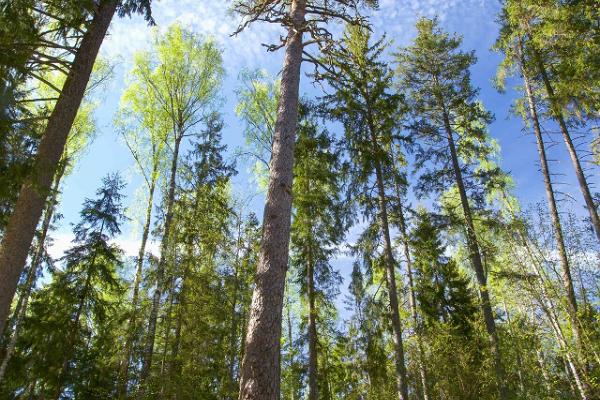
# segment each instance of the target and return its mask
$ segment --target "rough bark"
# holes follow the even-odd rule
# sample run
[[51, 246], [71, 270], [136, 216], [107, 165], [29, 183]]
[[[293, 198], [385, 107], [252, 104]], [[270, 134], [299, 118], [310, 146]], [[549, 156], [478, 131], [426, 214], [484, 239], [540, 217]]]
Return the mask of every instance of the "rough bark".
[[[541, 169], [543, 175], [544, 183], [552, 225], [555, 237], [561, 268], [561, 275], [563, 286], [567, 295], [568, 311], [574, 335], [579, 345], [582, 345], [582, 335], [580, 331], [580, 325], [577, 313], [578, 306], [573, 285], [570, 266], [567, 255], [562, 227], [557, 207], [546, 154], [545, 147], [538, 116], [536, 101], [532, 90], [527, 72], [525, 71], [523, 59], [521, 57], [521, 71], [523, 78], [530, 116], [536, 140]], [[522, 48], [519, 43], [519, 51], [522, 57]]]
[[482, 311], [486, 328], [489, 338], [491, 351], [494, 358], [494, 368], [496, 383], [501, 400], [508, 400], [508, 395], [504, 380], [505, 373], [502, 363], [499, 344], [494, 317], [489, 294], [486, 275], [484, 269], [471, 211], [463, 179], [452, 130], [450, 123], [448, 112], [442, 102], [444, 124], [456, 183], [459, 191], [460, 199], [465, 221], [466, 235], [469, 254], [477, 279]]
[[5, 355], [0, 366], [0, 383], [3, 379], [9, 362], [16, 347], [17, 340], [18, 340], [22, 323], [26, 314], [29, 300], [36, 281], [40, 263], [44, 253], [46, 239], [52, 219], [53, 213], [55, 209], [59, 186], [67, 163], [63, 163], [60, 170], [55, 178], [51, 192], [52, 196], [46, 207], [39, 237], [37, 243], [37, 247], [34, 253], [23, 290], [17, 302], [14, 313], [14, 327], [8, 343]]
[[242, 361], [239, 400], [277, 400], [280, 395], [280, 344], [283, 298], [285, 279], [288, 263], [291, 218], [294, 147], [298, 118], [298, 98], [303, 47], [302, 36], [306, 4], [305, 0], [294, 0], [291, 5], [290, 18], [295, 28], [290, 28], [288, 33], [281, 82], [281, 90], [272, 150], [269, 181], [264, 212], [262, 238], [248, 325], [244, 356]]
[[549, 79], [545, 65], [537, 53], [536, 59], [541, 77], [548, 96], [552, 113], [559, 125], [561, 133], [569, 154], [578, 182], [581, 191], [589, 214], [592, 226], [596, 234], [597, 239], [600, 243], [600, 220], [597, 209], [590, 191], [589, 186], [578, 155], [576, 149], [565, 121], [564, 116], [556, 99], [554, 89]]
[[183, 137], [178, 129], [175, 141], [171, 163], [168, 194], [166, 200], [166, 209], [164, 226], [160, 249], [160, 256], [156, 273], [156, 287], [153, 294], [151, 309], [148, 321], [147, 336], [143, 354], [142, 367], [140, 374], [140, 389], [138, 393], [138, 398], [142, 399], [146, 394], [146, 384], [149, 376], [152, 363], [158, 315], [163, 289], [166, 264], [166, 258], [169, 247], [172, 219], [173, 221], [173, 209], [175, 197], [175, 193], [180, 144]]
[[117, 1], [102, 1], [99, 6], [89, 27], [84, 35], [73, 61], [72, 67], [62, 89], [61, 93], [51, 114], [38, 149], [32, 173], [22, 186], [14, 211], [8, 222], [0, 249], [0, 332], [4, 332], [4, 327], [17, 286], [19, 278], [24, 268], [32, 241], [56, 172], [66, 144], [67, 139], [83, 97], [99, 50], [116, 9]]
[[146, 250], [147, 241], [149, 236], [154, 200], [154, 195], [158, 173], [158, 163], [156, 163], [150, 182], [148, 196], [148, 201], [146, 211], [145, 220], [140, 247], [137, 260], [136, 273], [134, 280], [131, 305], [132, 309], [130, 318], [128, 324], [126, 341], [124, 346], [123, 357], [120, 367], [117, 393], [119, 398], [123, 398], [126, 396], [130, 362], [137, 325], [139, 302], [139, 291], [142, 278], [143, 266]]

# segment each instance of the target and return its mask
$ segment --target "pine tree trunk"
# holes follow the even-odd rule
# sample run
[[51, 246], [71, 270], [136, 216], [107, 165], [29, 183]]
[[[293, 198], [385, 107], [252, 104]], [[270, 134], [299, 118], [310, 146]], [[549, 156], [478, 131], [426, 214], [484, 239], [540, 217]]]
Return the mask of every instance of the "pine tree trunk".
[[144, 259], [145, 259], [147, 241], [149, 237], [150, 228], [152, 216], [152, 211], [154, 203], [154, 194], [156, 186], [158, 164], [156, 162], [150, 183], [148, 195], [148, 201], [146, 211], [145, 220], [140, 247], [138, 254], [136, 272], [134, 280], [132, 298], [132, 313], [128, 323], [127, 335], [123, 353], [123, 358], [120, 367], [118, 386], [118, 399], [126, 398], [129, 375], [129, 367], [137, 325], [139, 302], [139, 293], [142, 277]]
[[160, 250], [160, 256], [157, 268], [156, 277], [156, 287], [153, 295], [151, 309], [148, 321], [147, 336], [143, 354], [142, 367], [140, 374], [140, 388], [138, 394], [138, 399], [143, 399], [146, 394], [146, 385], [150, 372], [154, 350], [154, 346], [159, 308], [163, 290], [167, 253], [169, 249], [169, 242], [173, 217], [173, 209], [175, 197], [175, 193], [180, 144], [183, 137], [179, 132], [181, 131], [176, 129], [176, 135], [171, 163], [168, 195], [166, 199], [166, 211]]
[[551, 220], [556, 240], [557, 248], [561, 266], [563, 286], [567, 295], [568, 311], [574, 336], [582, 351], [582, 335], [580, 331], [580, 325], [577, 313], [578, 306], [572, 281], [571, 271], [567, 255], [562, 228], [554, 194], [544, 143], [539, 121], [535, 99], [530, 83], [529, 79], [524, 67], [523, 52], [522, 46], [519, 42], [519, 48], [521, 68], [528, 105], [530, 118], [534, 129], [540, 162], [541, 169], [543, 176], [545, 188]]
[[544, 64], [540, 56], [536, 53], [536, 59], [541, 77], [548, 96], [552, 113], [558, 124], [574, 168], [578, 183], [586, 204], [592, 225], [597, 238], [600, 242], [600, 220], [597, 209], [590, 191], [585, 174], [582, 167], [573, 142], [565, 121], [563, 114], [556, 100], [555, 93], [549, 78]]
[[[318, 371], [317, 348], [318, 342], [316, 322], [317, 313], [315, 301], [314, 265], [314, 261], [312, 256], [311, 239], [309, 237], [307, 268], [307, 294], [309, 307], [308, 318], [308, 343], [309, 351], [308, 374], [309, 385], [308, 400], [318, 400], [318, 386], [317, 381]], [[308, 234], [312, 235], [312, 231]]]
[[14, 328], [9, 340], [5, 355], [0, 366], [0, 382], [2, 382], [9, 362], [16, 347], [16, 344], [19, 337], [20, 329], [24, 319], [33, 287], [37, 278], [37, 274], [44, 252], [46, 239], [56, 205], [59, 186], [67, 164], [63, 163], [54, 181], [51, 191], [52, 195], [46, 207], [42, 224], [40, 236], [37, 243], [37, 247], [34, 253], [23, 290], [17, 302], [14, 313]]
[[494, 358], [494, 364], [496, 383], [501, 400], [508, 400], [508, 395], [504, 380], [504, 368], [502, 363], [499, 344], [493, 312], [491, 305], [486, 276], [476, 235], [470, 207], [468, 200], [460, 166], [448, 113], [445, 106], [441, 100], [443, 110], [444, 126], [446, 133], [449, 148], [456, 182], [459, 192], [461, 204], [465, 218], [467, 242], [471, 259], [478, 283], [479, 292], [481, 300], [481, 306], [487, 333], [488, 333], [492, 354]]
[[230, 400], [234, 398], [236, 392], [237, 378], [235, 371], [235, 366], [238, 353], [238, 341], [237, 337], [238, 327], [237, 308], [238, 304], [239, 278], [239, 270], [241, 266], [242, 229], [242, 223], [241, 212], [237, 217], [237, 235], [236, 252], [234, 266], [233, 285], [233, 289], [231, 307], [230, 311], [231, 315], [229, 361], [229, 388]]
[[417, 306], [414, 285], [412, 269], [412, 261], [410, 255], [409, 243], [405, 219], [401, 201], [400, 191], [397, 189], [399, 214], [399, 225], [402, 241], [404, 254], [407, 265], [407, 274], [409, 286], [409, 304], [413, 321], [416, 337], [417, 339], [419, 374], [421, 382], [422, 398], [424, 400], [429, 400], [427, 381], [427, 371], [424, 358], [424, 354], [422, 334], [420, 324], [418, 318]]
[[51, 114], [38, 149], [32, 173], [22, 186], [15, 208], [8, 222], [0, 248], [0, 332], [4, 332], [4, 327], [20, 276], [24, 268], [32, 241], [48, 195], [66, 144], [67, 138], [82, 100], [99, 50], [116, 9], [117, 2], [112, 0], [101, 2], [88, 29], [84, 35], [61, 93]]
[[270, 165], [270, 176], [264, 212], [262, 238], [260, 252], [247, 332], [244, 357], [242, 362], [239, 400], [277, 400], [280, 395], [280, 343], [284, 286], [288, 262], [291, 216], [294, 155], [294, 147], [298, 118], [298, 99], [303, 46], [302, 40], [305, 16], [306, 0], [293, 0], [291, 4], [290, 19], [296, 28], [290, 28], [288, 33], [281, 82], [281, 90]]

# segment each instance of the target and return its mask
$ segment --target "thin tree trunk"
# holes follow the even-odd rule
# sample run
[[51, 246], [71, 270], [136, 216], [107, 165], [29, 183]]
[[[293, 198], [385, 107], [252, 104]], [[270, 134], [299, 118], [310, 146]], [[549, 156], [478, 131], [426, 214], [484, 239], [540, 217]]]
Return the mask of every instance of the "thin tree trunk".
[[259, 258], [246, 339], [245, 352], [241, 367], [240, 400], [277, 400], [280, 395], [280, 344], [283, 295], [288, 262], [291, 216], [294, 155], [294, 147], [298, 118], [298, 99], [303, 46], [302, 40], [306, 8], [306, 0], [292, 0], [291, 5], [290, 18], [295, 27], [289, 29], [287, 38], [281, 82], [281, 90], [270, 165], [270, 176], [264, 212], [262, 238]]
[[[53, 399], [59, 400], [63, 389], [65, 379], [67, 375], [69, 368], [70, 353], [73, 349], [79, 332], [79, 324], [85, 301], [91, 285], [91, 273], [88, 272], [82, 293], [80, 297], [76, 313], [72, 321], [72, 327], [67, 340], [67, 354], [66, 354], [58, 374], [57, 385]], [[95, 256], [90, 264], [92, 266], [95, 262]]]
[[[516, 353], [517, 368], [517, 372], [520, 392], [523, 397], [525, 394], [525, 388], [523, 376], [522, 372], [523, 370], [523, 362], [520, 351]], [[514, 337], [514, 332], [512, 328], [512, 320], [505, 301], [503, 301], [503, 306], [506, 317], [508, 330], [509, 334]]]
[[167, 370], [167, 357], [170, 337], [171, 335], [171, 331], [173, 308], [175, 296], [175, 289], [174, 284], [175, 278], [173, 275], [168, 289], [169, 293], [169, 298], [168, 302], [169, 306], [165, 314], [164, 319], [167, 321], [163, 324], [165, 327], [164, 342], [162, 352], [162, 357], [160, 367], [159, 379], [160, 385], [159, 398], [161, 399], [165, 398], [165, 384], [169, 383], [169, 377], [166, 376]]
[[63, 154], [67, 139], [83, 97], [99, 50], [116, 9], [118, 2], [110, 0], [101, 2], [74, 58], [72, 67], [49, 119], [38, 149], [32, 173], [21, 188], [15, 208], [8, 222], [0, 248], [0, 332], [4, 332], [4, 327], [20, 276], [24, 268], [33, 238], [61, 158]]
[[237, 333], [238, 329], [237, 306], [239, 286], [239, 272], [241, 260], [242, 234], [242, 222], [241, 211], [237, 218], [237, 235], [236, 252], [234, 266], [233, 285], [233, 289], [231, 307], [230, 346], [229, 361], [229, 375], [230, 381], [229, 385], [230, 399], [233, 399], [235, 395], [237, 383], [237, 378], [235, 368], [238, 344]]
[[535, 134], [541, 169], [543, 176], [545, 188], [551, 220], [554, 231], [561, 268], [563, 286], [567, 295], [568, 311], [574, 335], [576, 340], [581, 347], [583, 338], [580, 329], [580, 325], [577, 313], [578, 306], [572, 281], [571, 271], [565, 246], [563, 232], [555, 198], [542, 134], [539, 121], [535, 99], [525, 67], [523, 56], [523, 50], [522, 45], [519, 41], [518, 48], [520, 57], [521, 71], [523, 78], [530, 116]]
[[9, 362], [16, 347], [16, 344], [19, 337], [20, 329], [27, 311], [28, 303], [37, 277], [37, 273], [44, 253], [45, 243], [52, 219], [56, 204], [60, 182], [64, 174], [66, 167], [66, 162], [64, 162], [54, 180], [53, 186], [51, 190], [52, 195], [46, 207], [42, 224], [40, 236], [37, 243], [37, 247], [33, 256], [22, 293], [17, 302], [14, 313], [14, 328], [9, 340], [5, 355], [0, 366], [0, 382], [2, 382]]
[[[286, 290], [287, 294], [287, 321], [288, 333], [289, 349], [290, 347], [289, 354], [289, 358], [290, 366], [293, 370], [294, 363], [295, 363], [294, 359], [293, 346], [293, 335], [291, 313], [291, 306], [289, 294], [289, 285]], [[290, 398], [292, 400], [296, 400], [296, 386], [293, 381], [289, 383], [291, 383], [290, 388], [291, 389]]]
[[152, 304], [148, 322], [147, 335], [140, 376], [140, 389], [138, 393], [138, 398], [143, 399], [146, 394], [146, 385], [151, 369], [154, 347], [158, 314], [163, 288], [167, 254], [169, 247], [170, 234], [173, 217], [173, 208], [175, 197], [176, 180], [180, 145], [183, 136], [176, 129], [176, 135], [171, 164], [168, 195], [166, 201], [166, 210], [162, 241], [161, 240], [160, 256], [157, 268], [156, 285], [152, 300]]
[[588, 183], [569, 131], [565, 122], [563, 114], [556, 100], [555, 93], [549, 78], [544, 64], [537, 51], [535, 54], [536, 59], [542, 79], [544, 85], [550, 102], [552, 113], [558, 124], [574, 168], [578, 183], [586, 204], [590, 218], [592, 226], [596, 234], [598, 241], [600, 241], [600, 220], [597, 209], [590, 191]]
[[469, 203], [465, 188], [449, 118], [445, 105], [442, 100], [444, 124], [446, 132], [456, 183], [458, 188], [462, 207], [465, 218], [467, 242], [471, 259], [475, 272], [478, 283], [479, 292], [481, 300], [481, 306], [487, 333], [489, 337], [492, 354], [494, 358], [494, 364], [496, 383], [501, 400], [508, 400], [508, 395], [504, 380], [504, 368], [502, 363], [499, 344], [493, 312], [491, 305], [487, 282], [487, 278], [484, 270]]
[[[316, 322], [317, 310], [316, 311], [315, 300], [314, 265], [314, 261], [312, 256], [311, 239], [309, 237], [307, 268], [307, 294], [309, 307], [308, 318], [308, 340], [309, 354], [308, 371], [309, 385], [308, 400], [318, 400], [318, 386], [317, 381], [318, 371], [317, 348], [318, 342]], [[308, 234], [312, 235], [312, 231]]]
[[410, 255], [410, 251], [406, 225], [403, 209], [401, 202], [400, 190], [397, 190], [398, 199], [399, 225], [402, 241], [404, 254], [407, 265], [407, 274], [409, 286], [409, 304], [410, 308], [417, 340], [419, 373], [422, 390], [422, 400], [429, 400], [427, 381], [427, 370], [425, 365], [423, 344], [421, 328], [419, 323], [413, 277], [412, 268], [412, 261]]
[[140, 247], [138, 254], [136, 273], [133, 286], [132, 303], [132, 312], [128, 324], [126, 341], [124, 346], [123, 357], [119, 374], [118, 391], [118, 398], [125, 398], [127, 391], [131, 354], [133, 350], [133, 344], [137, 327], [137, 323], [139, 303], [139, 291], [142, 279], [143, 265], [145, 257], [147, 241], [149, 236], [152, 215], [152, 211], [154, 204], [154, 194], [156, 186], [158, 164], [156, 162], [150, 183], [148, 197], [145, 220]]

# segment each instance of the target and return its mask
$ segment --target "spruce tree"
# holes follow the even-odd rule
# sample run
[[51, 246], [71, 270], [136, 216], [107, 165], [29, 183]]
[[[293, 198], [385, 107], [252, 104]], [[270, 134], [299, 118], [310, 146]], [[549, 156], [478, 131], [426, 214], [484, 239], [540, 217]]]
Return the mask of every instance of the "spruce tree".
[[[408, 400], [408, 390], [396, 280], [396, 264], [391, 239], [389, 213], [389, 197], [387, 193], [391, 187], [393, 158], [390, 151], [400, 128], [398, 124], [402, 109], [402, 97], [392, 92], [392, 72], [381, 59], [386, 46], [383, 38], [371, 44], [371, 36], [366, 28], [348, 26], [342, 45], [332, 51], [326, 60], [329, 64], [323, 73], [317, 75], [319, 79], [323, 79], [336, 91], [323, 99], [326, 112], [334, 119], [343, 123], [345, 133], [344, 146], [348, 149], [350, 158], [351, 193], [359, 194], [358, 200], [363, 212], [366, 217], [377, 219], [379, 226], [379, 234], [383, 243], [383, 254], [395, 348], [396, 373], [398, 396], [404, 400]], [[372, 187], [377, 188], [374, 193]]]
[[398, 73], [401, 88], [408, 96], [413, 123], [411, 127], [422, 146], [417, 156], [417, 167], [427, 168], [421, 176], [417, 189], [422, 193], [441, 192], [453, 185], [458, 189], [469, 254], [478, 283], [482, 311], [494, 359], [496, 382], [501, 399], [507, 398], [504, 382], [504, 372], [488, 284], [488, 278], [484, 266], [473, 219], [473, 204], [485, 200], [485, 182], [493, 180], [498, 170], [473, 169], [473, 164], [489, 155], [491, 151], [487, 143], [486, 126], [493, 118], [476, 99], [477, 91], [471, 84], [469, 69], [475, 62], [474, 54], [460, 51], [461, 38], [447, 34], [440, 29], [436, 20], [421, 19], [417, 24], [418, 35], [413, 44], [397, 53]]

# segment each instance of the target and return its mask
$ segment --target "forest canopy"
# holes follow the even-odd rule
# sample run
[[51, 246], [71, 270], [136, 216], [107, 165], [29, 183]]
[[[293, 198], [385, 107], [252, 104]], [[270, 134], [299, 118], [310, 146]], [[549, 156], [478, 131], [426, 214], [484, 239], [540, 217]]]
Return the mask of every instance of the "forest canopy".
[[600, 8], [596, 0], [507, 0], [487, 2], [340, 0], [83, 0], [0, 0], [0, 399], [431, 400], [600, 399]]

